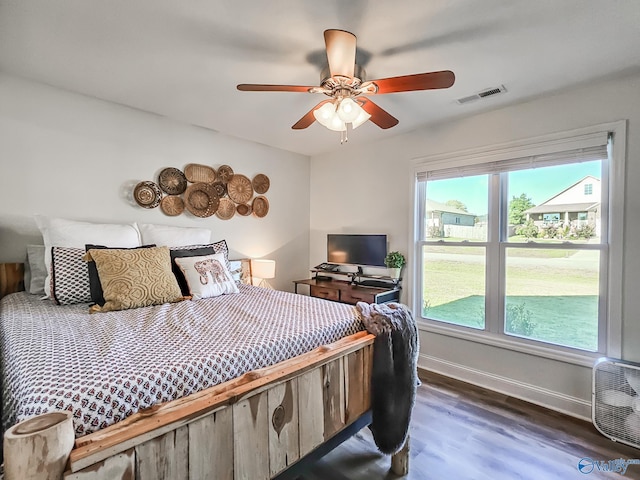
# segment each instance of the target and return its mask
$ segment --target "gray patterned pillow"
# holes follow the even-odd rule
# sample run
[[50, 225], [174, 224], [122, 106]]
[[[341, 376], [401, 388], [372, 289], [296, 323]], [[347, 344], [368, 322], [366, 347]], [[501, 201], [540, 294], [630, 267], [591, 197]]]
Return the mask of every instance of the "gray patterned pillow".
[[30, 294], [44, 295], [45, 281], [47, 274], [45, 263], [45, 245], [27, 245], [27, 258], [28, 274], [25, 272], [25, 285]]
[[61, 247], [54, 246], [52, 249], [50, 295], [56, 304], [61, 305], [68, 305], [80, 303], [90, 303], [91, 299], [89, 277], [87, 264], [82, 258], [85, 252], [83, 248]]

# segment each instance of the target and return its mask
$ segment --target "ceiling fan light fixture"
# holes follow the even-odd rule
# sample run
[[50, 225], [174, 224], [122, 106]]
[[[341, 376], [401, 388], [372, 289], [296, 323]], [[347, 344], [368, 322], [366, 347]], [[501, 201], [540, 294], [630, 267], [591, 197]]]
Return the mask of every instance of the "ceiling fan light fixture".
[[328, 129], [334, 131], [346, 131], [346, 123], [341, 119], [336, 110], [336, 102], [331, 101], [324, 104], [320, 107], [313, 111], [313, 115], [318, 122], [319, 123]]
[[329, 124], [324, 126], [329, 129], [333, 131], [346, 131], [346, 123], [340, 119], [340, 118], [335, 112]]
[[346, 97], [341, 100], [337, 110], [337, 114], [344, 123], [352, 123], [359, 115], [362, 109], [351, 97]]
[[356, 103], [359, 109], [359, 113], [355, 120], [351, 122], [352, 126], [354, 130], [367, 121], [371, 118], [371, 115], [365, 111], [362, 107]]
[[332, 102], [328, 102], [318, 108], [312, 112], [316, 120], [322, 125], [328, 128], [332, 120], [335, 115], [335, 106]]

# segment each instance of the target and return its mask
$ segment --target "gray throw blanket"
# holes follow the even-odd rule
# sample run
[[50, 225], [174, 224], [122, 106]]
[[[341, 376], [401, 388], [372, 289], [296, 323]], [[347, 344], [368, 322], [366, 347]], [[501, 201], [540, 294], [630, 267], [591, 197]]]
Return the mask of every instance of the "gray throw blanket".
[[371, 384], [372, 431], [375, 442], [381, 453], [394, 454], [403, 446], [408, 433], [410, 418], [415, 399], [417, 380], [418, 337], [416, 325], [411, 312], [406, 306], [398, 303], [380, 304], [369, 304], [359, 301], [356, 306], [368, 331], [375, 335]]

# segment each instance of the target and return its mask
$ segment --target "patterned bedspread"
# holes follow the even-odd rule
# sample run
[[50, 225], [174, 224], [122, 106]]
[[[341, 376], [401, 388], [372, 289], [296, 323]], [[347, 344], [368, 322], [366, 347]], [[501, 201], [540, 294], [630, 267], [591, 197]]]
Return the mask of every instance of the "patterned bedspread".
[[116, 312], [88, 314], [88, 305], [55, 306], [51, 302], [23, 292], [5, 297], [0, 304], [0, 340], [3, 388], [3, 425], [5, 429], [17, 421], [54, 409], [74, 411], [76, 436], [81, 436], [115, 423], [144, 408], [178, 398], [237, 377], [249, 371], [296, 356], [360, 330], [362, 326], [355, 307], [300, 295], [240, 285], [240, 293], [196, 301], [190, 301]]

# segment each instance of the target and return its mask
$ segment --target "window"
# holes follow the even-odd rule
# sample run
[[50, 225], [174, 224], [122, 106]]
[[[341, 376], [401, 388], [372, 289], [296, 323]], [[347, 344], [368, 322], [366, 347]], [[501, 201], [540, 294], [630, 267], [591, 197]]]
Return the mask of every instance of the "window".
[[592, 195], [593, 193], [593, 184], [585, 184], [584, 187], [584, 194], [587, 195]]
[[[414, 296], [421, 321], [430, 329], [479, 341], [502, 342], [510, 348], [592, 356], [607, 352], [612, 340], [606, 334], [616, 335], [618, 319], [610, 319], [611, 309], [619, 308], [619, 300], [611, 289], [609, 274], [612, 261], [621, 262], [618, 239], [612, 249], [609, 226], [614, 219], [610, 218], [612, 165], [608, 150], [609, 136], [603, 132], [563, 142], [549, 142], [547, 154], [523, 156], [524, 147], [502, 152], [498, 161], [478, 161], [471, 153], [458, 160], [461, 165], [452, 166], [450, 161], [425, 163], [417, 168], [416, 228], [417, 286]], [[454, 204], [469, 213], [470, 223], [448, 225], [446, 215], [438, 216], [438, 226], [433, 221], [437, 206]], [[598, 193], [600, 198], [590, 198], [587, 213], [581, 195], [587, 188], [581, 181], [587, 176], [591, 177], [590, 194]], [[616, 202], [621, 198], [616, 182]], [[580, 147], [563, 150], [559, 148], [576, 145]]]
[[547, 214], [543, 214], [543, 219], [545, 223], [558, 223], [560, 220], [560, 214], [558, 213], [545, 213]]

